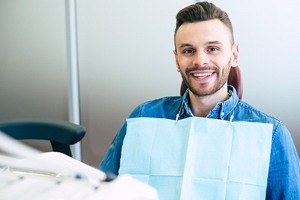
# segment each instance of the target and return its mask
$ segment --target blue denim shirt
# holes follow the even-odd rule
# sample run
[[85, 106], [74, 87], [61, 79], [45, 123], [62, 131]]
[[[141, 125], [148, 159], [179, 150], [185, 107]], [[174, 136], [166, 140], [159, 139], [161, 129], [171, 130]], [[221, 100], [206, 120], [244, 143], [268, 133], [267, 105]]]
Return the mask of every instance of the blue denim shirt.
[[[215, 107], [210, 111], [207, 117], [216, 119], [229, 120], [231, 115], [234, 114], [233, 121], [242, 121], [268, 123], [272, 123], [273, 125], [272, 146], [270, 160], [268, 179], [267, 192], [266, 199], [277, 199], [300, 200], [300, 171], [299, 158], [294, 144], [290, 134], [287, 128], [281, 121], [262, 112], [256, 109], [239, 99], [234, 88], [228, 85], [228, 89], [232, 96], [226, 101], [217, 103]], [[146, 102], [134, 109], [129, 118], [144, 117], [176, 119], [178, 113], [179, 119], [182, 119], [193, 116], [190, 107], [188, 92], [185, 92], [184, 96], [172, 97], [166, 97]], [[126, 122], [125, 122], [109, 148], [104, 158], [99, 167], [101, 171], [117, 174], [119, 169], [122, 145], [126, 132]]]

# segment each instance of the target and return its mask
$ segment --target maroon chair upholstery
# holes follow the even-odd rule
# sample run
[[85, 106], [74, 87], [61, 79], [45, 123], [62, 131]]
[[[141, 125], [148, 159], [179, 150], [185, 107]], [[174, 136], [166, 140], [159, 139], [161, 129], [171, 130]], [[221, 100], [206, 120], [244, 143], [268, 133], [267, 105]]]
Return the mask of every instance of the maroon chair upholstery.
[[[242, 80], [241, 71], [239, 67], [238, 66], [236, 67], [231, 67], [230, 73], [228, 79], [228, 85], [231, 85], [236, 89], [238, 97], [241, 99], [242, 99], [243, 93], [243, 84]], [[180, 95], [183, 95], [187, 88], [187, 87], [183, 81], [182, 80], [180, 91]]]

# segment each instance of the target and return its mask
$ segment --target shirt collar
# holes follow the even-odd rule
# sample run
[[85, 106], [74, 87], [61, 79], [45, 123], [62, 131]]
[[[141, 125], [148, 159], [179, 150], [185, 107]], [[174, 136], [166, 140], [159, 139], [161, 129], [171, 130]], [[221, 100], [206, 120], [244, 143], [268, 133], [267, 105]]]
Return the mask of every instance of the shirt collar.
[[[236, 91], [234, 87], [230, 85], [228, 85], [228, 93], [230, 94], [230, 98], [225, 101], [221, 102], [218, 102], [215, 107], [211, 110], [207, 116], [209, 118], [227, 119], [229, 119], [229, 116], [233, 114], [234, 110], [235, 107], [239, 100]], [[181, 118], [190, 117], [194, 116], [191, 110], [189, 96], [188, 90], [186, 90], [186, 91], [182, 97], [183, 99], [179, 114], [181, 115], [185, 113], [185, 117], [180, 116]]]

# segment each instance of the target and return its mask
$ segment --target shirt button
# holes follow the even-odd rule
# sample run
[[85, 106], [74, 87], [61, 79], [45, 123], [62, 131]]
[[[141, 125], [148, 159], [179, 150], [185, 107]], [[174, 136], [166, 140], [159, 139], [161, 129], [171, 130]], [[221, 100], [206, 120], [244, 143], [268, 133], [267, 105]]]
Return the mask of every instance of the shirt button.
[[221, 116], [224, 116], [224, 112], [221, 112]]

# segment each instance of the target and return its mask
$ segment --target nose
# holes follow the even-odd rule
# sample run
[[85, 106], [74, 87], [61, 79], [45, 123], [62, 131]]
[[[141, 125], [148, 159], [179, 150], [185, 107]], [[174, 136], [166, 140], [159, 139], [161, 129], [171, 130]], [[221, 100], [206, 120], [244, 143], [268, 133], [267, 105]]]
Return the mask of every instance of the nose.
[[194, 55], [193, 61], [193, 65], [196, 66], [196, 65], [200, 66], [204, 66], [208, 64], [209, 63], [209, 59], [207, 53], [206, 53], [203, 51], [197, 51]]

